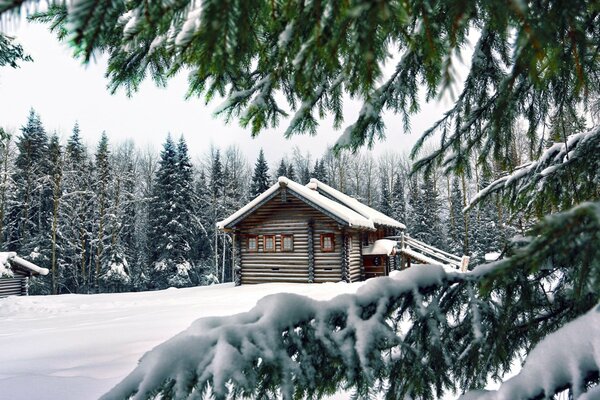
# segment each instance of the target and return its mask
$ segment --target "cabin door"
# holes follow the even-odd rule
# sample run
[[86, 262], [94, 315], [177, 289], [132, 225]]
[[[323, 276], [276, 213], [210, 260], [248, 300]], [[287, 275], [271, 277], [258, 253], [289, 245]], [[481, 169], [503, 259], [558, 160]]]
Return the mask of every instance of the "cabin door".
[[388, 276], [387, 265], [387, 256], [383, 255], [363, 255], [363, 263], [365, 274], [365, 279], [381, 276]]

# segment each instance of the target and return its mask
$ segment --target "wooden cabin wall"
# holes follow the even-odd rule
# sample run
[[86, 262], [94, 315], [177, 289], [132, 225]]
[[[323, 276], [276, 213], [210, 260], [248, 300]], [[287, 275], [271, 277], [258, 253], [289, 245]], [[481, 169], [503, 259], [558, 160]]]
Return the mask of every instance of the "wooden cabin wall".
[[27, 275], [22, 273], [16, 270], [13, 277], [4, 277], [0, 278], [0, 298], [12, 295], [27, 295]]
[[[315, 277], [314, 282], [318, 283], [325, 282], [339, 282], [342, 278], [342, 267], [342, 235], [336, 222], [329, 219], [322, 215], [319, 219], [314, 221], [314, 244], [315, 266]], [[334, 252], [323, 252], [321, 249], [321, 234], [334, 233]]]
[[362, 261], [361, 248], [362, 245], [361, 240], [361, 236], [360, 232], [352, 232], [350, 235], [350, 255], [349, 259], [350, 267], [350, 281], [352, 282], [361, 281], [363, 278], [361, 272], [361, 265]]
[[[313, 221], [314, 275], [314, 282], [341, 281], [341, 232], [336, 222], [297, 198], [290, 192], [285, 196], [278, 195], [259, 208], [235, 227], [236, 240], [241, 240], [241, 284], [273, 282], [309, 282], [308, 261], [309, 257], [308, 240], [309, 221]], [[330, 253], [321, 252], [320, 237], [321, 233], [335, 233], [335, 251]], [[282, 234], [294, 234], [294, 252], [282, 252], [281, 239]], [[274, 252], [264, 252], [263, 235], [275, 235], [276, 245]], [[252, 252], [248, 250], [248, 235], [258, 235], [258, 252]]]

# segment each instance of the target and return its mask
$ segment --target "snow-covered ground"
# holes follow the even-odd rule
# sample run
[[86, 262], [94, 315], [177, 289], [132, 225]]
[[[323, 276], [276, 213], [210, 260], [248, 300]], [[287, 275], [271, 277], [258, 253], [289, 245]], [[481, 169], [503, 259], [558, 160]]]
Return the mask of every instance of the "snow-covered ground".
[[301, 294], [320, 300], [329, 299], [339, 294], [355, 292], [363, 283], [326, 283], [322, 284], [266, 284], [235, 287], [231, 284], [182, 289], [170, 289], [152, 292], [112, 294], [12, 297], [0, 299], [0, 399], [22, 400], [41, 399], [79, 400], [96, 399], [125, 377], [136, 365], [140, 357], [147, 351], [185, 329], [199, 317], [228, 315], [250, 310], [259, 299], [269, 294], [284, 292]]

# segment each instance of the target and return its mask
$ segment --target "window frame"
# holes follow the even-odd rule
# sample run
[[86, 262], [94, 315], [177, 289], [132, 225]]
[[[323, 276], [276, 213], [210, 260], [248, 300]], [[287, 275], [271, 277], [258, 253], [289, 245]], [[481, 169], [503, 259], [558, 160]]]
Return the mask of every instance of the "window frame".
[[[320, 236], [320, 244], [321, 252], [327, 253], [334, 252], [335, 252], [335, 234], [333, 233], [322, 233]], [[331, 248], [326, 248], [325, 245], [325, 238], [330, 238], [331, 242]]]
[[[280, 243], [281, 251], [284, 252], [293, 252], [294, 250], [294, 235], [292, 234], [281, 234], [281, 239]], [[290, 238], [291, 240], [291, 248], [286, 248], [285, 245], [285, 238]]]
[[[263, 235], [263, 252], [270, 253], [276, 252], [276, 235]], [[273, 247], [272, 249], [268, 249], [266, 244], [268, 238], [273, 240]]]
[[[247, 248], [248, 252], [250, 252], [254, 253], [259, 251], [259, 242], [258, 235], [247, 235]], [[253, 238], [255, 241], [255, 249], [251, 248], [250, 243], [250, 242]]]

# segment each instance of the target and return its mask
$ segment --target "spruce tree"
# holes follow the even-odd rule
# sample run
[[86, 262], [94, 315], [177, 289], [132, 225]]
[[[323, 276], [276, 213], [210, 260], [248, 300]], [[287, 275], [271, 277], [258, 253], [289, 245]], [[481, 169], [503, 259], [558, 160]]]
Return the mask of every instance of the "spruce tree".
[[409, 226], [409, 234], [413, 237], [435, 247], [444, 248], [445, 242], [443, 235], [443, 229], [441, 223], [441, 206], [438, 193], [434, 186], [433, 178], [427, 175], [423, 177], [422, 182], [417, 191], [411, 194], [411, 216]]
[[60, 223], [64, 239], [63, 254], [66, 265], [64, 271], [64, 286], [71, 292], [87, 292], [89, 288], [90, 277], [89, 262], [91, 258], [93, 234], [93, 203], [94, 199], [92, 166], [89, 158], [87, 149], [81, 140], [79, 125], [76, 123], [65, 147], [65, 156], [63, 176], [63, 187], [66, 195], [62, 201], [60, 212]]
[[389, 215], [393, 218], [402, 223], [406, 224], [406, 203], [404, 191], [404, 182], [402, 178], [398, 172], [394, 177], [393, 188], [391, 195], [390, 193], [391, 201], [390, 206], [391, 210]]
[[282, 158], [280, 162], [279, 166], [276, 172], [276, 177], [286, 177], [288, 170], [287, 164], [286, 163], [284, 159]]
[[284, 176], [285, 176], [289, 179], [294, 181], [298, 178], [296, 178], [296, 173], [292, 163], [289, 163], [287, 166], [286, 171]]
[[64, 246], [62, 238], [63, 233], [59, 229], [59, 216], [63, 194], [63, 151], [59, 141], [58, 137], [55, 133], [50, 139], [48, 151], [49, 153], [49, 176], [52, 187], [52, 205], [51, 242], [51, 258], [50, 262], [52, 294], [59, 294], [59, 284], [63, 285], [63, 273], [62, 269], [65, 264], [63, 260], [63, 254]]
[[103, 132], [97, 146], [94, 158], [94, 177], [93, 188], [95, 196], [94, 207], [95, 222], [94, 255], [94, 288], [96, 292], [101, 290], [100, 284], [101, 268], [106, 258], [105, 247], [108, 243], [110, 239], [106, 229], [109, 215], [108, 208], [111, 194], [112, 174], [110, 160], [110, 153], [107, 133]]
[[325, 166], [325, 165], [323, 157], [321, 160], [317, 159], [310, 178], [314, 178], [324, 183], [328, 183], [327, 174]]
[[250, 188], [250, 195], [253, 199], [268, 189], [270, 181], [270, 177], [268, 173], [269, 168], [265, 158], [262, 147], [259, 152], [259, 155], [255, 164], [254, 173], [252, 178], [252, 182]]
[[213, 239], [213, 261], [214, 265], [213, 270], [214, 276], [219, 277], [219, 250], [220, 248], [219, 233], [215, 226], [217, 222], [226, 216], [224, 210], [224, 203], [225, 199], [222, 196], [224, 192], [225, 184], [225, 179], [223, 171], [223, 166], [221, 160], [220, 150], [216, 149], [213, 153], [210, 169], [209, 181], [210, 203], [209, 203], [211, 231]]
[[451, 205], [450, 210], [450, 221], [448, 233], [448, 246], [451, 253], [459, 255], [466, 253], [465, 230], [465, 214], [463, 210], [463, 196], [457, 176], [452, 181], [450, 196], [450, 201]]
[[187, 151], [187, 146], [183, 139], [176, 145], [169, 134], [162, 149], [153, 192], [150, 217], [152, 226], [150, 240], [155, 246], [151, 259], [153, 265], [152, 284], [154, 288], [164, 288], [170, 286], [182, 287], [190, 285], [189, 271], [191, 267], [189, 260], [190, 241], [189, 226], [184, 226], [186, 220], [193, 211], [185, 208], [191, 207], [191, 193], [183, 193], [184, 189], [191, 191], [191, 168]]
[[380, 181], [381, 184], [380, 189], [379, 207], [378, 208], [379, 211], [386, 215], [392, 215], [392, 201], [391, 194], [388, 188], [387, 178], [382, 177]]

